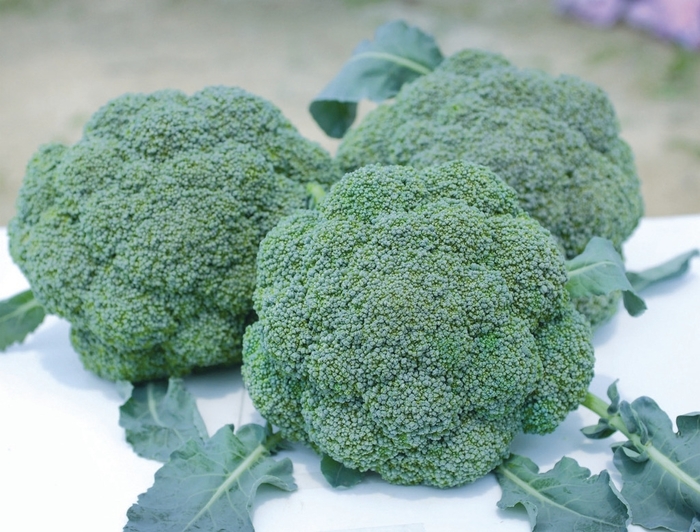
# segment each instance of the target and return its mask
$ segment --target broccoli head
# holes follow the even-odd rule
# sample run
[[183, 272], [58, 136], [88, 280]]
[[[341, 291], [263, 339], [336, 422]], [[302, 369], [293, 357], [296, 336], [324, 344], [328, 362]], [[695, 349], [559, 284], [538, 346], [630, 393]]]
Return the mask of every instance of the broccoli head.
[[472, 481], [490, 471], [508, 455], [511, 438], [520, 431], [548, 433], [584, 398], [594, 370], [589, 324], [572, 306], [564, 286], [567, 279], [563, 256], [551, 234], [521, 209], [515, 192], [484, 166], [455, 162], [419, 171], [407, 166], [368, 166], [347, 175], [335, 185], [317, 211], [300, 211], [282, 220], [262, 241], [258, 257], [258, 283], [254, 298], [259, 320], [248, 328], [244, 338], [243, 377], [256, 408], [288, 438], [305, 442], [350, 468], [376, 471], [392, 483], [448, 487]]
[[[552, 77], [537, 70], [516, 68], [500, 55], [474, 50], [465, 50], [448, 58], [431, 73], [403, 86], [393, 103], [385, 104], [369, 113], [359, 126], [349, 132], [338, 149], [337, 158], [344, 172], [372, 163], [410, 165], [420, 168], [459, 159], [468, 160], [488, 166], [516, 190], [521, 207], [553, 233], [569, 259], [581, 253], [592, 236], [607, 238], [618, 248], [631, 234], [643, 213], [642, 197], [631, 150], [619, 136], [619, 127], [613, 106], [602, 89], [571, 76]], [[593, 323], [603, 321], [614, 309], [605, 297], [581, 302]]]
[[11, 255], [29, 280], [36, 299], [49, 311], [71, 322], [71, 340], [86, 367], [104, 378], [137, 381], [185, 374], [197, 368], [240, 361], [243, 330], [254, 317], [252, 301], [255, 279], [255, 259], [260, 239], [284, 216], [308, 204], [310, 186], [327, 186], [338, 177], [329, 155], [318, 146], [304, 139], [273, 104], [238, 88], [210, 87], [190, 96], [174, 90], [124, 95], [106, 104], [87, 122], [82, 139], [70, 147], [58, 144], [43, 146], [30, 160], [17, 203], [17, 213], [9, 225]]

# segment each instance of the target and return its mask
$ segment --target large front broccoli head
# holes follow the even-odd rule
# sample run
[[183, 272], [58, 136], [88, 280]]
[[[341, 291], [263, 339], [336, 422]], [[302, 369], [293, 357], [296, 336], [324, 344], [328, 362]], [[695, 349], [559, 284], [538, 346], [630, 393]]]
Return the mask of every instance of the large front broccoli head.
[[520, 209], [515, 193], [485, 167], [457, 162], [419, 172], [409, 167], [369, 166], [347, 175], [333, 187], [319, 211], [300, 211], [284, 220], [262, 241], [258, 258], [258, 283], [254, 299], [259, 321], [249, 327], [244, 338], [243, 377], [256, 408], [288, 438], [304, 441], [349, 467], [377, 472], [390, 482], [404, 484], [424, 483], [444, 487], [467, 483], [488, 473], [508, 454], [510, 441], [518, 431], [549, 433], [584, 397], [593, 372], [593, 355], [588, 322], [575, 311], [563, 286], [567, 279], [562, 255], [550, 233]]
[[[580, 254], [593, 236], [608, 238], [619, 249], [635, 228], [643, 212], [642, 197], [631, 150], [619, 136], [619, 127], [613, 106], [602, 89], [571, 76], [552, 77], [540, 71], [516, 68], [500, 55], [474, 50], [465, 50], [446, 59], [435, 71], [404, 86], [393, 103], [383, 105], [368, 114], [361, 124], [349, 132], [338, 149], [337, 158], [343, 170], [350, 171], [370, 163], [411, 165], [420, 168], [461, 158], [487, 165], [516, 190], [520, 206], [555, 235], [568, 259]], [[603, 321], [616, 308], [606, 303], [606, 297], [594, 301], [586, 300], [580, 304], [595, 324]]]
[[255, 259], [260, 239], [284, 216], [308, 204], [307, 183], [328, 185], [338, 177], [328, 154], [302, 137], [271, 103], [237, 88], [211, 87], [190, 96], [173, 90], [121, 96], [100, 109], [86, 125], [82, 139], [71, 147], [55, 144], [43, 147], [31, 158], [17, 204], [17, 215], [9, 224], [11, 255], [29, 279], [36, 298], [50, 312], [66, 318], [72, 325], [71, 340], [87, 368], [106, 378], [138, 381], [185, 374], [196, 368], [240, 361], [243, 329], [254, 316], [251, 304], [255, 281]]

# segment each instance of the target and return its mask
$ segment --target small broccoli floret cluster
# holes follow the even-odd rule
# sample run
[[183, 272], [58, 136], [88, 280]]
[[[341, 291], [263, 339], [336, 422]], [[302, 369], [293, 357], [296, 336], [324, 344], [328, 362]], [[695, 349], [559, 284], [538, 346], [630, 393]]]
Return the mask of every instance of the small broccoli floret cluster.
[[[612, 104], [601, 89], [572, 76], [553, 77], [536, 70], [516, 68], [500, 55], [474, 50], [465, 50], [446, 59], [434, 72], [405, 85], [392, 103], [383, 105], [368, 114], [359, 126], [348, 133], [338, 149], [337, 158], [343, 170], [347, 172], [371, 163], [410, 165], [419, 168], [461, 159], [489, 166], [517, 192], [520, 205], [555, 236], [569, 259], [580, 254], [593, 236], [608, 238], [619, 249], [635, 228], [643, 212], [642, 197], [631, 150], [619, 136], [619, 128]], [[580, 303], [594, 323], [602, 322], [615, 308], [608, 297]]]
[[243, 376], [256, 408], [288, 438], [303, 441], [351, 468], [376, 471], [392, 483], [448, 487], [472, 481], [492, 470], [508, 455], [511, 438], [520, 431], [548, 433], [583, 399], [593, 374], [593, 353], [588, 322], [572, 307], [564, 287], [567, 277], [562, 254], [551, 234], [521, 209], [515, 192], [485, 167], [457, 161], [421, 171], [401, 166], [368, 166], [347, 175], [333, 187], [318, 211], [300, 211], [282, 220], [262, 241], [258, 258], [258, 283], [254, 298], [259, 320], [248, 328], [244, 337]]
[[186, 374], [197, 368], [240, 361], [243, 329], [253, 319], [252, 298], [255, 282], [255, 258], [260, 240], [283, 216], [308, 205], [308, 184], [327, 186], [339, 176], [327, 152], [303, 138], [273, 104], [237, 88], [211, 87], [190, 96], [174, 90], [120, 96], [99, 110], [86, 125], [82, 139], [71, 147], [55, 144], [43, 147], [31, 158], [17, 204], [17, 215], [9, 224], [11, 255], [29, 280], [36, 299], [49, 311], [71, 322], [71, 340], [87, 368], [106, 378], [139, 381]]

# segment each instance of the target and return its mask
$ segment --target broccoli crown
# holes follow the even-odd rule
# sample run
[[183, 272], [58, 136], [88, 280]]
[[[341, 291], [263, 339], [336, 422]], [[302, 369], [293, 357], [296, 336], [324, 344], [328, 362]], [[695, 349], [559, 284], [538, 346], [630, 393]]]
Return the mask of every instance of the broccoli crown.
[[593, 235], [608, 238], [619, 248], [634, 229], [643, 213], [643, 204], [631, 150], [619, 136], [619, 128], [612, 104], [601, 89], [572, 76], [552, 77], [538, 70], [516, 68], [500, 55], [474, 50], [465, 50], [446, 59], [435, 71], [404, 86], [393, 103], [382, 105], [367, 115], [360, 125], [348, 133], [338, 149], [337, 158], [342, 169], [347, 172], [371, 163], [410, 165], [420, 168], [457, 159], [467, 160], [488, 166], [517, 191], [520, 206], [556, 236], [568, 259], [580, 254]]
[[138, 381], [185, 374], [197, 368], [240, 361], [243, 329], [254, 317], [252, 301], [255, 279], [255, 259], [259, 242], [280, 218], [308, 204], [307, 183], [327, 186], [339, 176], [328, 153], [303, 138], [273, 104], [238, 88], [210, 87], [190, 96], [175, 90], [123, 95], [101, 108], [85, 126], [83, 138], [71, 147], [55, 144], [42, 147], [30, 160], [17, 203], [17, 213], [9, 225], [11, 255], [29, 280], [36, 298], [49, 311], [71, 322], [71, 340], [87, 368], [106, 378]]
[[594, 369], [589, 323], [575, 311], [564, 288], [567, 277], [562, 254], [551, 235], [519, 207], [516, 194], [487, 168], [463, 162], [453, 162], [420, 172], [408, 166], [368, 166], [353, 172], [334, 185], [318, 211], [300, 211], [282, 220], [262, 241], [258, 257], [258, 282], [254, 299], [259, 320], [247, 328], [243, 343], [243, 377], [256, 408], [288, 438], [304, 441], [351, 468], [377, 471], [389, 482], [447, 487], [472, 481], [493, 469], [508, 453], [510, 441], [518, 431], [549, 433], [584, 397]]

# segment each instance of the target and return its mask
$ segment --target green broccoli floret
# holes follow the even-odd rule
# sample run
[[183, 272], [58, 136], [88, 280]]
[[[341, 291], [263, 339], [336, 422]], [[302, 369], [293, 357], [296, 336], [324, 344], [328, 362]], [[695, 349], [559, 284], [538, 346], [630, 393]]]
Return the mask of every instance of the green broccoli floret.
[[273, 104], [238, 88], [210, 87], [190, 96], [175, 90], [125, 95], [108, 103], [91, 118], [80, 141], [70, 147], [54, 144], [43, 147], [31, 158], [17, 204], [17, 216], [9, 223], [10, 253], [30, 282], [36, 298], [49, 311], [71, 322], [71, 340], [86, 367], [104, 378], [137, 381], [187, 374], [194, 369], [240, 361], [244, 327], [255, 318], [252, 306], [257, 248], [262, 237], [284, 216], [309, 203], [308, 186], [327, 186], [339, 176], [329, 155], [317, 145], [305, 140]]
[[391, 483], [454, 486], [475, 480], [493, 469], [508, 455], [511, 438], [520, 431], [548, 433], [584, 398], [594, 370], [589, 324], [572, 306], [564, 286], [567, 280], [563, 255], [549, 232], [519, 208], [517, 194], [485, 167], [457, 161], [421, 171], [401, 166], [368, 166], [349, 174], [336, 184], [317, 211], [300, 211], [282, 220], [262, 241], [258, 257], [258, 283], [254, 298], [259, 320], [248, 328], [244, 338], [243, 377], [256, 408], [289, 439], [304, 441], [350, 468], [376, 471]]
[[[474, 50], [465, 50], [448, 58], [431, 73], [403, 86], [393, 103], [382, 105], [369, 114], [357, 128], [349, 131], [338, 150], [337, 157], [343, 171], [350, 171], [371, 163], [411, 165], [419, 168], [461, 159], [487, 165], [516, 190], [521, 207], [553, 233], [569, 259], [581, 253], [592, 236], [607, 238], [618, 248], [631, 234], [643, 213], [643, 204], [631, 150], [619, 136], [619, 128], [612, 104], [601, 89], [572, 76], [553, 77], [536, 70], [516, 68], [500, 55]], [[617, 295], [586, 300], [579, 303], [594, 324], [601, 323], [616, 310]]]

